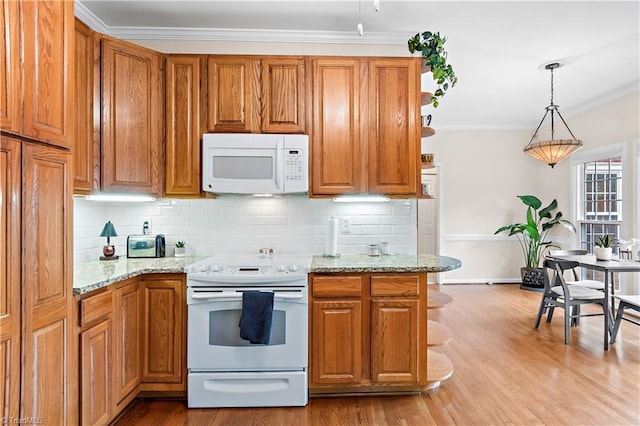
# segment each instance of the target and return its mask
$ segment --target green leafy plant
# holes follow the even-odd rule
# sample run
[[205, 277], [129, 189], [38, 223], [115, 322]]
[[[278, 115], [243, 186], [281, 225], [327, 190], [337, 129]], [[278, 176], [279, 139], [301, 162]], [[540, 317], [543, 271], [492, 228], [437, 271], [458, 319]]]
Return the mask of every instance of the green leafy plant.
[[597, 247], [606, 248], [613, 247], [613, 240], [609, 234], [601, 236], [594, 242]]
[[457, 82], [457, 78], [452, 65], [447, 63], [447, 53], [443, 46], [447, 39], [438, 32], [433, 33], [429, 31], [416, 34], [408, 40], [408, 48], [411, 54], [417, 51], [420, 51], [425, 63], [431, 70], [434, 80], [438, 86], [432, 97], [432, 101], [434, 108], [438, 107], [440, 100], [444, 95], [448, 89], [454, 87]]
[[560, 248], [547, 239], [547, 233], [557, 225], [561, 225], [573, 232], [577, 231], [572, 223], [562, 218], [562, 212], [556, 212], [554, 216], [554, 211], [557, 207], [557, 202], [555, 199], [547, 206], [542, 209], [542, 202], [536, 197], [532, 195], [519, 195], [518, 198], [527, 206], [526, 217], [526, 223], [517, 223], [504, 226], [497, 230], [493, 235], [503, 232], [508, 232], [508, 236], [516, 235], [523, 251], [526, 267], [531, 268], [538, 268], [542, 257], [545, 251], [552, 247]]
[[185, 246], [185, 241], [177, 241], [175, 244], [176, 247], [179, 248], [184, 248]]

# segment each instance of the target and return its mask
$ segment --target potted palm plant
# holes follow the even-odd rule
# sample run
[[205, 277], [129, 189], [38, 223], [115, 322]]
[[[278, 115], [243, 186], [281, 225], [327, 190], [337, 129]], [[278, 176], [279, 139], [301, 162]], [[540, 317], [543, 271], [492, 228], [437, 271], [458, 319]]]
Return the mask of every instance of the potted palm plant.
[[502, 226], [494, 234], [505, 232], [510, 236], [515, 235], [521, 246], [525, 262], [525, 266], [521, 268], [522, 288], [527, 289], [542, 289], [544, 286], [540, 264], [546, 250], [552, 247], [559, 247], [547, 238], [548, 232], [556, 226], [561, 225], [573, 232], [577, 231], [572, 223], [562, 218], [562, 212], [554, 212], [557, 208], [557, 203], [555, 199], [543, 209], [541, 200], [533, 195], [519, 195], [518, 198], [527, 206], [525, 223], [518, 223]]

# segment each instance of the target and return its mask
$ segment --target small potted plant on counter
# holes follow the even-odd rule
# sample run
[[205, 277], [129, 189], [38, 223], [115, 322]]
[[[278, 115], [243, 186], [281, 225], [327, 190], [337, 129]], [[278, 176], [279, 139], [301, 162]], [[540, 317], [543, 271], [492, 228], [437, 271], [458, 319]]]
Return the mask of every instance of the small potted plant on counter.
[[613, 240], [610, 235], [606, 234], [607, 235], [600, 236], [595, 242], [594, 253], [597, 260], [610, 260], [612, 255]]
[[186, 254], [185, 241], [177, 241], [175, 244], [175, 251], [174, 256], [177, 257], [181, 257], [186, 256]]
[[557, 211], [553, 217], [553, 211], [558, 207], [555, 199], [547, 206], [543, 208], [541, 200], [532, 195], [521, 195], [517, 197], [527, 206], [526, 217], [526, 223], [517, 223], [504, 226], [497, 230], [493, 235], [507, 231], [509, 236], [516, 235], [520, 244], [524, 255], [525, 265], [521, 270], [522, 284], [520, 288], [538, 291], [544, 289], [543, 274], [540, 262], [546, 250], [552, 247], [560, 247], [547, 240], [547, 233], [557, 225], [562, 225], [573, 232], [577, 231], [572, 223], [562, 218], [562, 213]]

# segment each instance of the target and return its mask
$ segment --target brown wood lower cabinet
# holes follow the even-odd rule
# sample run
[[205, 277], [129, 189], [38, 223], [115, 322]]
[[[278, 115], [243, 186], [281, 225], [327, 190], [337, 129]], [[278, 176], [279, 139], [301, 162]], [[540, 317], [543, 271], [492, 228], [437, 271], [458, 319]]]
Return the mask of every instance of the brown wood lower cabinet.
[[144, 281], [144, 330], [142, 388], [146, 390], [183, 390], [186, 377], [184, 370], [185, 362], [185, 332], [183, 328], [186, 323], [185, 286], [184, 278], [178, 276], [173, 278], [161, 276], [160, 277], [148, 276]]
[[142, 288], [138, 279], [132, 279], [116, 286], [114, 296], [115, 330], [115, 376], [116, 380], [115, 389], [115, 396], [116, 408], [124, 408], [135, 395], [131, 395], [140, 383], [142, 366], [141, 362], [142, 334]]
[[310, 280], [311, 289], [310, 314], [310, 394], [333, 393], [419, 391], [426, 383], [426, 273], [379, 273], [373, 274], [312, 274]]
[[78, 298], [80, 355], [80, 416], [83, 425], [107, 425], [142, 391], [169, 392], [173, 395], [186, 394], [186, 331], [185, 278], [184, 274], [154, 274], [129, 279]]

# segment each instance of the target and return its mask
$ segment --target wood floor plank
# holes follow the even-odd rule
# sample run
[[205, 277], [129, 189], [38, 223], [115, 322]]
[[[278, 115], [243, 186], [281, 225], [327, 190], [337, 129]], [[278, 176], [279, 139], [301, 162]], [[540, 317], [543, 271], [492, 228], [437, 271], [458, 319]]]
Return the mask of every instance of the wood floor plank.
[[438, 388], [419, 395], [330, 398], [312, 398], [307, 407], [202, 409], [187, 409], [185, 401], [138, 401], [118, 420], [117, 425], [144, 425], [163, 426], [186, 425], [332, 425], [539, 425], [640, 425], [640, 327], [623, 321], [617, 342], [607, 352], [602, 348], [602, 317], [582, 318], [580, 326], [571, 329], [571, 345], [564, 345], [563, 312], [558, 309], [551, 324], [543, 321], [538, 330], [532, 329], [541, 295], [519, 289], [517, 285], [448, 285], [442, 290], [454, 299], [445, 309], [429, 310], [429, 318], [448, 326], [454, 339], [436, 350], [448, 356], [454, 366], [454, 374]]

